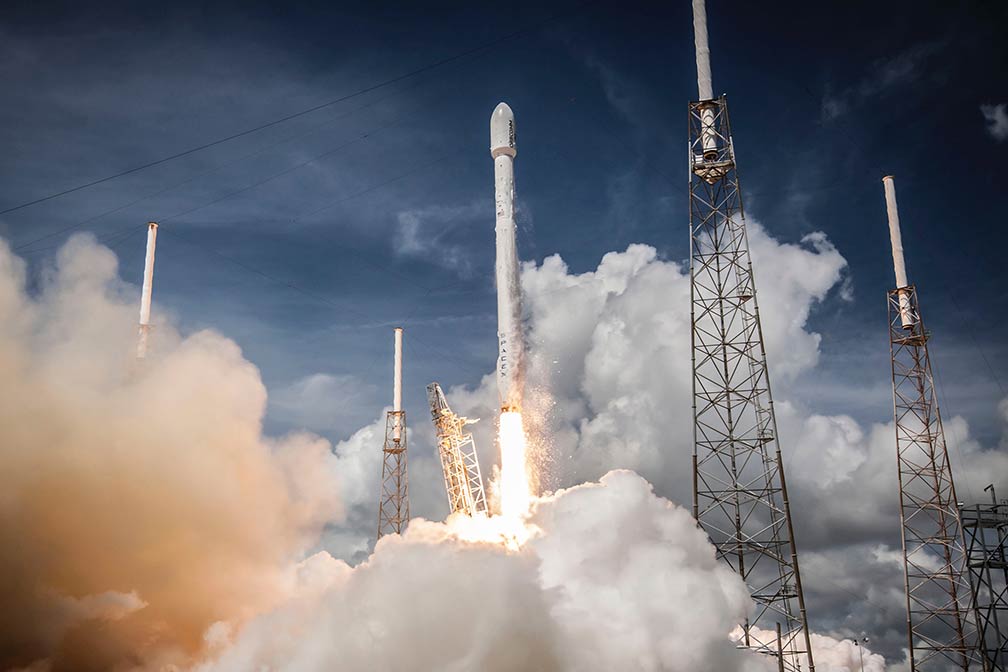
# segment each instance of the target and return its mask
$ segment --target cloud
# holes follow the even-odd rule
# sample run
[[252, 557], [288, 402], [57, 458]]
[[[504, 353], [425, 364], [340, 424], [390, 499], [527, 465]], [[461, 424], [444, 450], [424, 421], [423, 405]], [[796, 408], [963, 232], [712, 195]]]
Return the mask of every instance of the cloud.
[[393, 244], [395, 252], [399, 255], [420, 258], [454, 272], [463, 278], [471, 277], [473, 269], [473, 264], [464, 246], [445, 242], [444, 238], [452, 230], [475, 218], [492, 221], [492, 201], [481, 201], [463, 205], [449, 206], [433, 206], [401, 211], [397, 215], [397, 228]]
[[360, 401], [375, 389], [374, 385], [362, 381], [351, 375], [340, 374], [314, 373], [299, 379], [271, 393], [269, 401], [271, 411], [290, 425], [319, 432], [343, 430], [350, 420], [359, 417], [366, 410]]
[[27, 295], [25, 265], [0, 241], [0, 467], [5, 483], [0, 502], [0, 594], [5, 607], [0, 618], [0, 668], [32, 666], [63, 670], [104, 670], [128, 666], [185, 664], [201, 654], [205, 629], [216, 620], [242, 621], [286, 594], [291, 568], [325, 525], [342, 515], [329, 443], [306, 434], [268, 440], [259, 433], [267, 396], [256, 368], [243, 358], [237, 344], [209, 330], [182, 337], [166, 323], [156, 325], [152, 357], [140, 364], [133, 357], [137, 291], [118, 282], [116, 257], [88, 236], [71, 237], [43, 276], [37, 295]]
[[[657, 493], [683, 505], [691, 501], [692, 431], [688, 270], [679, 263], [662, 259], [650, 245], [631, 245], [624, 251], [607, 253], [594, 270], [574, 274], [558, 255], [523, 267], [522, 281], [527, 311], [530, 361], [527, 424], [538, 446], [537, 457], [546, 490], [597, 479], [611, 469], [633, 469], [655, 485]], [[817, 572], [806, 584], [813, 627], [841, 628], [851, 636], [865, 630], [888, 657], [899, 658], [904, 640], [900, 570], [874, 554], [874, 548], [899, 548], [894, 431], [891, 423], [863, 424], [852, 417], [810, 407], [811, 401], [799, 395], [807, 379], [818, 377], [821, 338], [807, 326], [811, 313], [832, 293], [842, 293], [847, 261], [822, 233], [814, 233], [793, 244], [773, 239], [756, 221], [748, 225], [778, 423], [802, 562], [819, 554], [837, 563], [835, 572]], [[963, 417], [947, 416], [945, 429], [961, 497], [981, 492], [990, 473], [1008, 473], [1008, 453], [977, 443]], [[470, 417], [493, 417], [497, 397], [492, 376], [486, 376], [476, 388], [451, 388], [447, 394], [454, 410]], [[473, 427], [485, 474], [493, 467], [493, 425]], [[843, 380], [826, 380], [822, 384], [843, 388]], [[864, 608], [866, 598], [886, 609]]]
[[926, 65], [931, 56], [939, 52], [945, 45], [941, 42], [928, 42], [911, 47], [890, 58], [875, 60], [859, 82], [837, 92], [826, 91], [821, 102], [821, 116], [824, 121], [829, 122], [845, 115], [851, 111], [872, 100], [920, 79], [929, 73]]
[[986, 130], [996, 141], [1001, 142], [1008, 139], [1008, 105], [1003, 103], [995, 105], [980, 105], [980, 111], [987, 123]]
[[712, 549], [687, 512], [654, 495], [645, 480], [630, 472], [612, 472], [596, 483], [577, 486], [541, 500], [530, 518], [541, 534], [516, 552], [496, 543], [462, 541], [452, 525], [415, 519], [404, 536], [384, 537], [367, 562], [353, 568], [322, 554], [304, 564], [297, 598], [248, 624], [203, 672], [225, 672], [265, 668], [286, 672], [338, 668], [344, 670], [544, 670], [694, 670], [700, 667], [729, 671], [765, 669], [764, 660], [754, 654], [738, 651], [726, 636], [748, 604], [746, 589], [732, 572], [716, 560]]

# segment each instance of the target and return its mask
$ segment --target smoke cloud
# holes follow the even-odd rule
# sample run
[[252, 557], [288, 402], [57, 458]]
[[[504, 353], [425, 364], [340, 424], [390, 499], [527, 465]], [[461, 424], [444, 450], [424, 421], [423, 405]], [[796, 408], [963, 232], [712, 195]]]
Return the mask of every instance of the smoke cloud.
[[205, 672], [238, 672], [254, 668], [294, 672], [323, 669], [420, 671], [601, 670], [764, 670], [765, 659], [736, 649], [727, 636], [749, 604], [746, 590], [735, 574], [716, 560], [712, 549], [687, 512], [654, 495], [649, 484], [629, 471], [607, 473], [600, 481], [561, 491], [536, 503], [531, 520], [539, 535], [517, 552], [496, 544], [460, 540], [464, 519], [436, 523], [415, 518], [404, 536], [383, 537], [367, 562], [353, 568], [322, 553], [301, 565], [302, 579], [297, 599], [252, 622]]
[[0, 470], [5, 484], [0, 499], [0, 667], [63, 670], [161, 669], [165, 664], [186, 665], [202, 656], [205, 630], [216, 621], [241, 622], [285, 597], [294, 577], [287, 569], [316, 538], [323, 524], [342, 515], [329, 443], [305, 434], [266, 440], [260, 430], [267, 395], [257, 372], [232, 341], [208, 330], [182, 338], [166, 324], [157, 324], [152, 357], [140, 366], [133, 358], [137, 291], [118, 282], [115, 256], [86, 235], [72, 238], [42, 275], [40, 291], [28, 297], [25, 266], [0, 242]]
[[[135, 289], [118, 281], [115, 256], [85, 235], [71, 238], [30, 294], [24, 264], [0, 245], [0, 463], [6, 486], [0, 497], [0, 669], [65, 670], [315, 670], [319, 669], [764, 670], [773, 662], [735, 648], [727, 637], [749, 607], [745, 587], [721, 564], [686, 512], [668, 501], [689, 501], [689, 370], [688, 273], [643, 244], [606, 255], [595, 271], [574, 275], [557, 255], [524, 267], [522, 281], [529, 312], [530, 386], [525, 412], [549, 493], [534, 508], [535, 537], [517, 552], [496, 544], [468, 541], [460, 521], [414, 521], [405, 536], [384, 538], [370, 555], [383, 418], [334, 446], [306, 432], [271, 439], [260, 432], [267, 395], [259, 375], [232, 341], [209, 330], [182, 336], [166, 323], [156, 324], [152, 357], [141, 366], [134, 361]], [[757, 265], [777, 272], [757, 278], [781, 430], [792, 480], [812, 616], [825, 626], [812, 640], [819, 668], [833, 672], [860, 670], [851, 638], [871, 624], [873, 642], [900, 640], [898, 563], [879, 536], [892, 533], [892, 427], [882, 424], [864, 428], [848, 416], [818, 415], [788, 400], [789, 387], [817, 366], [820, 338], [807, 327], [808, 314], [841, 282], [845, 261], [822, 234], [811, 234], [798, 244], [780, 244], [751, 222], [750, 241]], [[977, 445], [961, 418], [951, 417], [945, 431], [963, 436], [956, 453], [970, 459], [964, 482], [1004, 468], [1004, 456]], [[492, 373], [477, 388], [448, 391], [454, 410], [470, 417], [492, 417], [498, 406]], [[411, 458], [411, 494], [423, 502], [444, 501], [436, 460]], [[485, 474], [493, 472], [493, 422], [474, 425]], [[830, 499], [848, 498], [857, 483], [856, 515], [831, 515]], [[429, 444], [430, 428], [423, 422], [411, 429], [411, 446]], [[886, 664], [880, 655], [864, 649], [865, 670], [880, 672]], [[871, 609], [856, 598], [865, 590]]]

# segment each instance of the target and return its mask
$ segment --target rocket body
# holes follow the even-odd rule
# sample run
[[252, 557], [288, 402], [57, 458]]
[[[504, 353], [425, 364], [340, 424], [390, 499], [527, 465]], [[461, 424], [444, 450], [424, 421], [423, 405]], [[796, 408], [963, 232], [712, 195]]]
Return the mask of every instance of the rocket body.
[[498, 306], [498, 336], [499, 352], [497, 364], [497, 378], [501, 408], [505, 411], [516, 411], [521, 409], [524, 378], [524, 349], [519, 271], [516, 241], [514, 175], [514, 161], [516, 153], [514, 114], [507, 104], [501, 102], [493, 112], [490, 125], [491, 152], [494, 162], [496, 217], [496, 257], [495, 272]]

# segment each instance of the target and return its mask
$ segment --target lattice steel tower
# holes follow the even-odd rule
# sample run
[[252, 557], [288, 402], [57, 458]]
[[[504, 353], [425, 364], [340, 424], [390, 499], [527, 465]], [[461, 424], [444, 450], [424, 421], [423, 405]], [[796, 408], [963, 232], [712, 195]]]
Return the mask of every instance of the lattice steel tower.
[[729, 564], [745, 581], [755, 606], [741, 627], [739, 644], [777, 658], [778, 670], [814, 672], [814, 668], [796, 550], [771, 394], [726, 99], [713, 99], [704, 0], [693, 0], [699, 100], [689, 104], [689, 142], [691, 257], [691, 295], [694, 438], [693, 471], [693, 514], [716, 547], [717, 556]]
[[972, 592], [971, 601], [976, 616], [978, 649], [986, 670], [1001, 672], [1008, 670], [1008, 504], [997, 501], [992, 484], [985, 489], [990, 491], [992, 504], [988, 505], [977, 504], [961, 508], [961, 513], [965, 539], [966, 561]]
[[385, 534], [402, 532], [409, 522], [409, 511], [407, 465], [407, 437], [405, 419], [405, 413], [402, 409], [402, 328], [394, 328], [394, 376], [393, 409], [388, 411], [383, 451], [383, 463], [377, 534], [378, 540]]
[[470, 516], [488, 513], [485, 495], [473, 438], [471, 433], [465, 431], [465, 426], [473, 421], [455, 414], [450, 408], [439, 384], [435, 382], [427, 386], [428, 399], [436, 432], [449, 506], [450, 513], [462, 512]]
[[975, 650], [975, 630], [969, 608], [970, 588], [964, 572], [964, 551], [959, 509], [934, 386], [927, 344], [930, 334], [925, 330], [915, 287], [908, 283], [905, 269], [893, 177], [883, 177], [888, 215], [897, 288], [888, 293], [888, 304], [901, 519], [907, 608], [908, 642], [911, 670], [983, 669]]

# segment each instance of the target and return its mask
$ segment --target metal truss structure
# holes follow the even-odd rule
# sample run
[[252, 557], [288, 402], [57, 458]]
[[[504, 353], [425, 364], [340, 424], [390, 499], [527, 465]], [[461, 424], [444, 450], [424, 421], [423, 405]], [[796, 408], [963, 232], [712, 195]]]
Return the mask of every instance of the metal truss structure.
[[815, 672], [782, 460], [778, 439], [726, 100], [722, 97], [689, 104], [689, 138], [691, 261], [691, 300], [694, 418], [693, 515], [715, 545], [718, 558], [728, 563], [747, 584], [755, 607], [741, 627], [739, 644], [777, 658], [779, 670]]
[[440, 385], [435, 382], [427, 386], [428, 399], [435, 427], [448, 500], [450, 513], [462, 512], [470, 516], [480, 514], [487, 515], [488, 511], [479, 464], [472, 435], [465, 431], [465, 425], [471, 422], [467, 418], [458, 416], [451, 411]]
[[997, 502], [991, 485], [992, 504], [986, 505], [978, 504], [961, 508], [961, 521], [965, 537], [966, 565], [969, 574], [971, 589], [971, 601], [976, 619], [978, 652], [985, 672], [1006, 672], [1008, 668], [1008, 504]]
[[975, 648], [975, 629], [969, 610], [970, 588], [964, 572], [965, 557], [960, 514], [933, 379], [927, 344], [929, 337], [922, 319], [915, 287], [910, 285], [888, 292], [889, 320], [903, 551], [908, 622], [908, 648], [911, 671], [960, 669], [964, 671], [984, 669]]
[[405, 411], [388, 411], [383, 449], [383, 464], [377, 535], [378, 540], [385, 534], [398, 534], [404, 530], [410, 518], [409, 509], [407, 467], [407, 438], [405, 420]]

